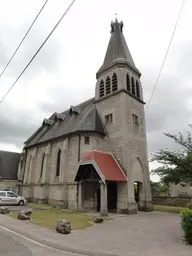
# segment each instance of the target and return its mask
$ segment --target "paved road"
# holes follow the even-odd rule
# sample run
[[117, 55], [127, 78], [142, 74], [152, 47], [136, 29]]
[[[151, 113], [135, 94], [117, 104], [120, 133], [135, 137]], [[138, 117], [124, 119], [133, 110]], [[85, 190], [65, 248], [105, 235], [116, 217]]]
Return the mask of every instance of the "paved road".
[[69, 253], [61, 252], [58, 250], [48, 248], [32, 242], [16, 235], [10, 233], [0, 228], [0, 255], [7, 256], [57, 256], [78, 256], [80, 255]]
[[[48, 245], [52, 244], [54, 246], [65, 249], [72, 250], [76, 252], [83, 251], [100, 253], [101, 256], [105, 253], [114, 255], [133, 256], [192, 256], [192, 247], [188, 245], [183, 241], [180, 226], [180, 218], [178, 214], [159, 213], [155, 212], [120, 217], [119, 215], [115, 220], [107, 221], [102, 224], [95, 225], [86, 229], [74, 231], [68, 236], [64, 236], [55, 232], [54, 230], [40, 227], [27, 222], [23, 222], [5, 215], [0, 215], [0, 225], [5, 226], [10, 229], [20, 232], [31, 237], [37, 241], [41, 241]], [[15, 235], [11, 235], [10, 243], [4, 242], [0, 236], [0, 255], [19, 256], [28, 255], [43, 256], [75, 256], [75, 254], [66, 253], [58, 251], [45, 247], [33, 243]], [[19, 249], [25, 252], [24, 254], [11, 254], [11, 251], [6, 254], [1, 252], [1, 250], [12, 250], [13, 247], [17, 253]], [[23, 250], [28, 250], [27, 252]]]

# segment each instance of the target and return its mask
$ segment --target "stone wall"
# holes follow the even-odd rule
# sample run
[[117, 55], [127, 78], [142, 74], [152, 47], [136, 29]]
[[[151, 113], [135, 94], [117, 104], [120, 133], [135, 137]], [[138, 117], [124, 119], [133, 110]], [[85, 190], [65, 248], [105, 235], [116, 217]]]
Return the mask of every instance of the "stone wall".
[[160, 196], [162, 197], [157, 197], [153, 196], [152, 199], [153, 204], [155, 205], [159, 205], [174, 206], [186, 207], [187, 205], [187, 203], [191, 202], [192, 204], [192, 197], [166, 197], [166, 196], [164, 197]]
[[[87, 133], [81, 134], [80, 141], [80, 155], [78, 154], [79, 146], [79, 135], [74, 135], [55, 141], [52, 143], [46, 143], [34, 148], [28, 149], [27, 152], [26, 164], [20, 170], [20, 176], [24, 174], [23, 196], [27, 198], [28, 200], [36, 202], [48, 202], [53, 205], [58, 204], [66, 208], [73, 210], [77, 209], [77, 185], [74, 181], [75, 176], [78, 168], [79, 162], [79, 157], [82, 158], [85, 154], [94, 149], [99, 150], [103, 150], [103, 136], [93, 133]], [[61, 150], [61, 166], [60, 177], [56, 176], [56, 166], [57, 154], [60, 148]], [[90, 144], [85, 144], [84, 137], [89, 135], [90, 139]], [[42, 176], [41, 175], [42, 158], [45, 153], [45, 155]]]
[[[151, 198], [151, 188], [149, 176], [146, 135], [145, 122], [144, 108], [143, 104], [134, 99], [124, 92], [120, 92], [120, 93], [108, 98], [99, 100], [96, 104], [98, 112], [104, 124], [105, 122], [105, 116], [111, 114], [113, 118], [113, 122], [105, 125], [107, 131], [106, 142], [105, 146], [106, 150], [110, 150], [121, 164], [121, 166], [128, 178], [128, 182], [127, 193], [123, 193], [124, 196], [121, 200], [121, 205], [123, 200], [127, 205], [127, 202], [131, 204], [130, 208], [134, 207], [135, 212], [137, 207], [135, 202], [134, 195], [134, 183], [139, 181], [143, 183], [144, 187], [144, 195], [143, 201], [148, 202], [148, 206], [152, 209]], [[132, 115], [138, 116], [139, 125], [133, 124], [133, 120]]]

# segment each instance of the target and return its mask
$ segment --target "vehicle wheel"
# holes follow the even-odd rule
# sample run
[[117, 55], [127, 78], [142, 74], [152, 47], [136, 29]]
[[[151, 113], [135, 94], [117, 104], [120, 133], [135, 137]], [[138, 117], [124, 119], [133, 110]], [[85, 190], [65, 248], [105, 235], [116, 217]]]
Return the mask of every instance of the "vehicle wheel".
[[24, 205], [24, 201], [22, 200], [20, 200], [18, 204], [19, 206], [23, 206]]

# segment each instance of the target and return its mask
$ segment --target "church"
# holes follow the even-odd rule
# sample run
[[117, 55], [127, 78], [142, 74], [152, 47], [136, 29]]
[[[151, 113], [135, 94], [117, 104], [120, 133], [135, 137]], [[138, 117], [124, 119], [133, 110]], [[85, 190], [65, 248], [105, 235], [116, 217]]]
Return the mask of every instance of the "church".
[[132, 58], [123, 34], [123, 22], [111, 22], [111, 35], [103, 63], [96, 74], [95, 96], [76, 106], [71, 105], [69, 109], [59, 113], [55, 112], [48, 119], [44, 119], [40, 127], [26, 141], [20, 159], [18, 173], [18, 180], [22, 180], [22, 195], [31, 202], [44, 202], [71, 210], [83, 212], [90, 211], [98, 211], [102, 216], [107, 216], [109, 212], [113, 212], [133, 214], [139, 211], [152, 211], [151, 190], [149, 172], [144, 107], [143, 92], [140, 79], [141, 75]]

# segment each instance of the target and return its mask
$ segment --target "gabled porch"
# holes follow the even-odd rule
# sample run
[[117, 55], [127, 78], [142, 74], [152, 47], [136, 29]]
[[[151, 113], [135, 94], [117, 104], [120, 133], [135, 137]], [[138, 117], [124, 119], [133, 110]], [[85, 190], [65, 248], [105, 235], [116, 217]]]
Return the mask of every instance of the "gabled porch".
[[118, 163], [112, 154], [98, 151], [91, 151], [83, 157], [79, 164], [75, 179], [78, 185], [78, 211], [92, 210], [99, 211], [101, 216], [107, 216], [109, 211], [116, 212], [117, 210], [117, 182], [127, 182], [127, 179], [123, 171]]

